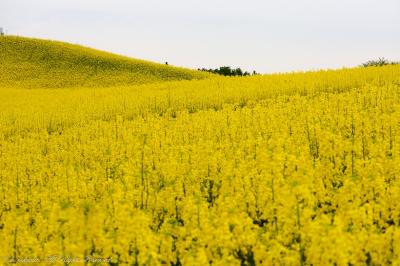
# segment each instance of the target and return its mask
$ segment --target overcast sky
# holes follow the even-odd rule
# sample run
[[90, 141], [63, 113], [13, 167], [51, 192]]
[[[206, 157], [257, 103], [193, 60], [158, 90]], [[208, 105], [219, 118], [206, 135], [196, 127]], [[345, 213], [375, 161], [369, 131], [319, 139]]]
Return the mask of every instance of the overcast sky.
[[400, 60], [400, 0], [219, 0], [29, 0], [0, 0], [0, 25], [10, 34], [60, 40], [80, 44], [137, 58], [193, 68], [228, 65], [265, 73], [326, 68], [337, 68], [354, 66], [370, 59], [381, 57], [394, 60]]

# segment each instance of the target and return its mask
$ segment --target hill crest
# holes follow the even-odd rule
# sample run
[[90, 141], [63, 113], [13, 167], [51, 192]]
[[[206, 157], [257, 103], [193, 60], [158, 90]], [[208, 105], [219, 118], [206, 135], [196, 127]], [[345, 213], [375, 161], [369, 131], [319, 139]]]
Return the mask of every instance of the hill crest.
[[94, 87], [127, 86], [170, 81], [200, 79], [206, 78], [211, 75], [198, 71], [165, 65], [127, 57], [82, 46], [63, 42], [14, 36], [1, 36], [0, 41], [0, 82], [0, 86], [5, 87], [36, 88]]

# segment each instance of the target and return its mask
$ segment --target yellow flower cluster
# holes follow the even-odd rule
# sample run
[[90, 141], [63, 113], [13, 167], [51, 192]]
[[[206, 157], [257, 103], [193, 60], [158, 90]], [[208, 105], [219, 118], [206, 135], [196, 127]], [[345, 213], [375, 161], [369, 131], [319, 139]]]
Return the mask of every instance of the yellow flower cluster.
[[239, 78], [214, 78], [198, 81], [170, 82], [126, 88], [34, 90], [0, 88], [0, 258], [6, 258], [5, 263], [31, 259], [49, 263], [49, 258], [56, 256], [64, 261], [95, 264], [102, 259], [113, 265], [321, 265], [371, 265], [400, 264], [400, 73], [399, 65], [377, 68], [362, 68]]

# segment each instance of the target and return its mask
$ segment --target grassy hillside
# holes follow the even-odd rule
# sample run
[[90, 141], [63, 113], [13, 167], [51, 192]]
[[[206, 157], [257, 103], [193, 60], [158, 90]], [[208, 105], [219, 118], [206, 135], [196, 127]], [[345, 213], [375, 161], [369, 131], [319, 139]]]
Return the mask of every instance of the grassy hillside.
[[38, 88], [83, 87], [102, 87], [132, 85], [151, 83], [163, 81], [202, 79], [209, 76], [209, 74], [191, 70], [163, 65], [121, 56], [84, 47], [61, 42], [10, 36], [0, 37], [0, 87]]

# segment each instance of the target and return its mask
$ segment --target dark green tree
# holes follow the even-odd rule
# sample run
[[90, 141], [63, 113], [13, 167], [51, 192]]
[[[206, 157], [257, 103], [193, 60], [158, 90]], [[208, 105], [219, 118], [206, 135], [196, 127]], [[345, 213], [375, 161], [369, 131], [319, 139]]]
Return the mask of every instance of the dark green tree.
[[[248, 73], [250, 72], [244, 71], [240, 68], [232, 68], [229, 66], [224, 66], [214, 69], [199, 68], [198, 70], [208, 72], [225, 76], [249, 76], [252, 74]], [[255, 71], [253, 71], [253, 75], [256, 75], [259, 74]]]

